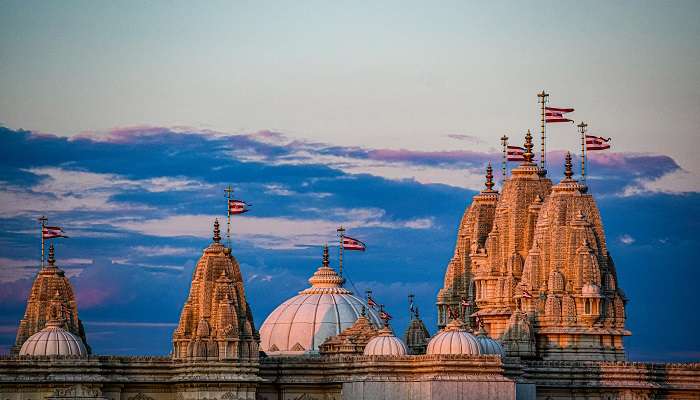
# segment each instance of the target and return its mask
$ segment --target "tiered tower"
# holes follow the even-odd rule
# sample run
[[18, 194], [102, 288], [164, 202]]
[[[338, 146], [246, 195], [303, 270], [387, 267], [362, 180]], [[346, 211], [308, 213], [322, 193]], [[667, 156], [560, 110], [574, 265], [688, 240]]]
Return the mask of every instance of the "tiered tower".
[[404, 335], [404, 341], [408, 349], [408, 354], [416, 355], [425, 354], [427, 346], [431, 336], [426, 326], [419, 316], [417, 308], [412, 316], [407, 329]]
[[482, 253], [488, 235], [491, 230], [493, 223], [499, 194], [494, 188], [492, 166], [489, 164], [486, 170], [486, 176], [485, 189], [475, 196], [462, 217], [458, 232], [458, 236], [454, 254], [448, 265], [444, 280], [444, 287], [439, 291], [437, 299], [438, 313], [438, 327], [443, 329], [451, 319], [449, 314], [459, 314], [459, 318], [465, 322], [469, 320], [468, 316], [474, 311], [474, 288], [473, 284], [472, 255]]
[[85, 333], [82, 323], [78, 316], [77, 305], [72, 287], [63, 270], [56, 266], [55, 251], [52, 243], [49, 248], [48, 263], [42, 267], [35, 279], [30, 292], [25, 313], [19, 325], [15, 344], [11, 350], [13, 354], [18, 354], [23, 344], [29, 337], [42, 330], [52, 317], [61, 316], [61, 328], [81, 338], [89, 353], [91, 348], [87, 345]]
[[564, 179], [552, 188], [552, 192], [542, 206], [532, 240], [532, 246], [525, 263], [522, 279], [515, 291], [516, 308], [525, 312], [536, 321], [537, 351], [545, 358], [565, 359], [570, 358], [582, 359], [625, 360], [622, 338], [631, 333], [624, 329], [625, 315], [625, 297], [617, 285], [617, 275], [607, 248], [601, 218], [595, 201], [582, 184], [573, 179], [571, 155], [567, 153]]
[[258, 348], [259, 335], [255, 329], [251, 311], [246, 299], [239, 264], [231, 254], [230, 249], [221, 244], [218, 219], [214, 224], [213, 242], [206, 248], [194, 271], [189, 296], [182, 310], [179, 324], [173, 336], [173, 358], [183, 360], [244, 360], [257, 359], [259, 355]]
[[567, 156], [565, 179], [554, 187], [533, 161], [532, 138], [528, 130], [525, 142], [525, 161], [513, 170], [510, 178], [506, 180], [501, 194], [489, 193], [490, 188], [476, 196], [462, 219], [455, 254], [447, 269], [444, 288], [437, 294], [438, 323], [442, 328], [448, 320], [447, 309], [474, 328], [475, 319], [481, 320], [491, 338], [502, 339], [507, 350], [514, 355], [561, 359], [596, 359], [615, 360], [624, 359], [622, 337], [630, 333], [624, 329], [624, 294], [616, 287], [617, 276], [606, 247], [602, 224], [596, 204], [586, 187], [572, 178], [571, 157]]

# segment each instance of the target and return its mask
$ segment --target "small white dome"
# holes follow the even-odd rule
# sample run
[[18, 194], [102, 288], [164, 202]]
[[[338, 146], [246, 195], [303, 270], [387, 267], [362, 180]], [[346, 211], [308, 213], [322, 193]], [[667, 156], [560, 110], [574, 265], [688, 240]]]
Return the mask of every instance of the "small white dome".
[[439, 332], [432, 338], [428, 344], [426, 354], [453, 354], [476, 355], [481, 355], [481, 350], [480, 345], [475, 337], [464, 329], [461, 322], [457, 320], [452, 320], [443, 330]]
[[486, 355], [500, 355], [501, 357], [505, 357], [505, 353], [501, 344], [497, 341], [491, 338], [487, 335], [485, 331], [482, 326], [476, 338], [480, 346], [481, 354]]
[[393, 333], [390, 328], [386, 327], [381, 330], [380, 331], [379, 335], [371, 339], [367, 344], [362, 354], [367, 355], [402, 356], [407, 354], [407, 349], [403, 341], [396, 337]]
[[63, 329], [58, 321], [53, 320], [48, 322], [45, 328], [31, 336], [25, 341], [20, 350], [20, 355], [29, 356], [72, 356], [87, 357], [87, 351], [85, 346], [80, 338], [70, 332]]
[[363, 310], [366, 306], [366, 316], [375, 327], [383, 326], [376, 312], [343, 286], [345, 280], [328, 266], [328, 260], [327, 249], [324, 249], [324, 263], [309, 280], [312, 286], [284, 302], [271, 313], [263, 323], [260, 329], [260, 349], [270, 355], [295, 355], [318, 352], [319, 347], [327, 338], [337, 335], [354, 324], [361, 315]]

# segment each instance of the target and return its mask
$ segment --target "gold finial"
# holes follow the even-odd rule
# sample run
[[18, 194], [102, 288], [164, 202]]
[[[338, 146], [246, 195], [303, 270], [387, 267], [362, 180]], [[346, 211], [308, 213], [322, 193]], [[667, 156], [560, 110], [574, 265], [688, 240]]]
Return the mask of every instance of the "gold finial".
[[214, 233], [213, 240], [215, 243], [219, 243], [221, 239], [219, 226], [218, 217], [214, 222]]
[[54, 247], [53, 243], [51, 243], [49, 249], [48, 262], [50, 266], [54, 266], [55, 262], [55, 256]]
[[493, 187], [494, 187], [493, 176], [493, 172], [492, 167], [490, 162], [489, 162], [486, 169], [486, 180], [485, 185], [487, 189], [487, 191], [492, 191]]
[[532, 140], [532, 136], [530, 130], [528, 129], [525, 137], [525, 141], [524, 146], [526, 150], [523, 155], [526, 163], [532, 163], [532, 162], [534, 155], [532, 151], [533, 145]]
[[566, 179], [572, 179], [573, 174], [572, 167], [572, 160], [571, 153], [567, 151], [567, 154], [565, 158], [565, 175]]
[[323, 250], [323, 266], [325, 267], [329, 267], [329, 249], [327, 244], [325, 244]]

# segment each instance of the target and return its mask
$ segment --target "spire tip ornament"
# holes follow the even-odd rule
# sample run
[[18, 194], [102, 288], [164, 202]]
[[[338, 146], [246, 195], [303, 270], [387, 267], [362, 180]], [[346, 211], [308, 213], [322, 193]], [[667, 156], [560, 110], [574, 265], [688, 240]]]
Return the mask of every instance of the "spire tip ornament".
[[486, 179], [485, 186], [488, 192], [489, 191], [493, 191], [494, 184], [493, 179], [493, 172], [491, 164], [491, 162], [489, 162], [486, 169]]
[[323, 266], [325, 267], [329, 267], [329, 251], [328, 244], [325, 244], [323, 248]]
[[532, 163], [534, 155], [532, 151], [533, 148], [532, 137], [530, 130], [528, 129], [525, 137], [525, 141], [524, 146], [526, 150], [523, 155], [525, 159], [525, 163]]
[[213, 233], [214, 231], [213, 241], [216, 243], [220, 243], [221, 239], [219, 226], [218, 217], [214, 222], [214, 228]]
[[55, 254], [54, 247], [53, 243], [51, 243], [49, 248], [48, 259], [47, 258], [48, 263], [50, 266], [54, 266], [55, 262]]
[[573, 175], [572, 164], [572, 157], [570, 152], [567, 152], [567, 154], [565, 158], [565, 176], [567, 180], [571, 180]]

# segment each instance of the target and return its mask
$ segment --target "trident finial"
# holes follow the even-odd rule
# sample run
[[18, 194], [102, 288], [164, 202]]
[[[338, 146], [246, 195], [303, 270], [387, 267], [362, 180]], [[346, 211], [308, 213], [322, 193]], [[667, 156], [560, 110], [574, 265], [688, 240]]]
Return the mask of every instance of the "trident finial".
[[47, 260], [50, 266], [54, 266], [55, 262], [55, 256], [54, 247], [53, 243], [51, 243], [49, 249], [48, 260]]
[[571, 153], [567, 152], [565, 159], [565, 175], [566, 179], [571, 179], [573, 175], [572, 166], [572, 160]]
[[219, 226], [218, 217], [214, 222], [214, 233], [213, 240], [215, 243], [219, 243], [221, 239]]
[[329, 265], [329, 249], [327, 244], [325, 244], [323, 250], [323, 265], [324, 267], [328, 267]]
[[486, 180], [485, 185], [488, 191], [492, 191], [493, 187], [494, 187], [493, 176], [493, 172], [492, 167], [490, 162], [489, 162], [486, 169]]
[[534, 155], [532, 151], [533, 145], [532, 140], [532, 136], [530, 130], [528, 129], [525, 137], [525, 141], [524, 146], [526, 150], [523, 155], [526, 163], [531, 163], [533, 159]]

